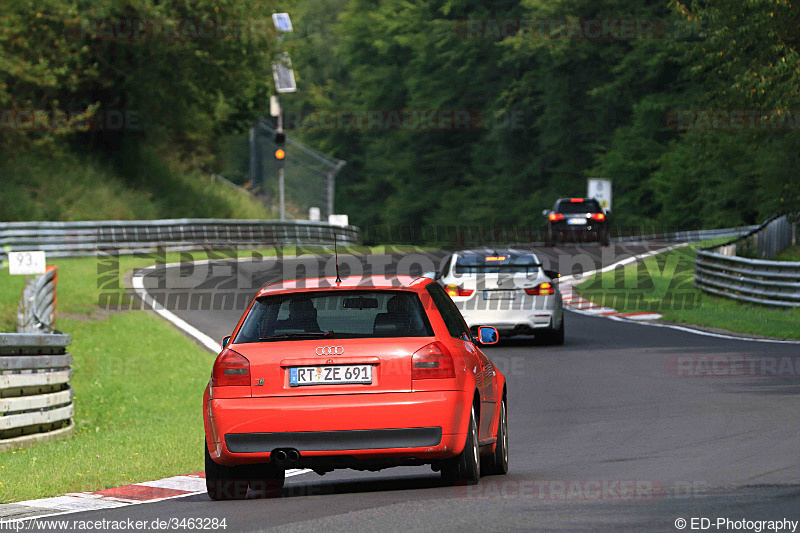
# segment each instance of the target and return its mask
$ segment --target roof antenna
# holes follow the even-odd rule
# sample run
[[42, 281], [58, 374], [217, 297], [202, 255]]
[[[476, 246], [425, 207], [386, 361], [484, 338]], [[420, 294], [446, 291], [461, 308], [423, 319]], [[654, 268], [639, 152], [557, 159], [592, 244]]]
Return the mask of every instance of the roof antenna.
[[334, 248], [335, 252], [336, 274], [336, 279], [335, 281], [337, 284], [342, 282], [342, 281], [339, 274], [338, 255], [337, 240], [337, 236], [335, 232], [334, 233]]

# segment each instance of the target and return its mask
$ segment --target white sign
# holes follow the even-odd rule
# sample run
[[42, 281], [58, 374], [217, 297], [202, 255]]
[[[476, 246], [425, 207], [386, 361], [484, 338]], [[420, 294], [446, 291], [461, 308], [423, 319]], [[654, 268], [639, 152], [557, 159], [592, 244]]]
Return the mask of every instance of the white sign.
[[611, 211], [612, 201], [612, 183], [610, 179], [594, 178], [588, 178], [588, 192], [587, 197], [593, 198], [597, 199], [603, 209], [607, 211]]
[[44, 251], [26, 251], [24, 252], [9, 252], [8, 256], [9, 264], [9, 274], [14, 275], [25, 275], [42, 274], [46, 272], [46, 256]]
[[319, 207], [310, 207], [309, 210], [309, 221], [320, 221], [321, 219], [321, 212]]
[[333, 214], [328, 216], [328, 222], [332, 225], [345, 226], [349, 225], [349, 219], [348, 215], [344, 214]]

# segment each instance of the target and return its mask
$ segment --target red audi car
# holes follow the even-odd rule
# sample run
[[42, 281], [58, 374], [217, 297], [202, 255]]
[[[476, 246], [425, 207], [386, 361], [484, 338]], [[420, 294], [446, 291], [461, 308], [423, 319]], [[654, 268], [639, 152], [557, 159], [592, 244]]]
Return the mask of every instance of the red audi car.
[[429, 465], [449, 482], [476, 483], [482, 474], [506, 474], [508, 467], [506, 379], [477, 345], [497, 343], [497, 331], [490, 327], [479, 328], [476, 340], [452, 301], [441, 286], [429, 278], [398, 277], [390, 279], [381, 278], [339, 281], [323, 278], [289, 281], [262, 287], [229, 337], [224, 338], [203, 400], [206, 443], [206, 484], [212, 500], [246, 498], [248, 488], [276, 491], [282, 487], [286, 468], [309, 468], [320, 475], [338, 468], [373, 470], [402, 465]]

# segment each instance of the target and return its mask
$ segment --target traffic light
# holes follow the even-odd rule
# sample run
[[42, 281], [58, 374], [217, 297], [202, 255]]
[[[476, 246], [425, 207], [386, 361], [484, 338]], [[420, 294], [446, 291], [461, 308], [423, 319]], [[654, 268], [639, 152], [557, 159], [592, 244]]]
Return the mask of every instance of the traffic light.
[[274, 152], [274, 157], [277, 163], [281, 166], [283, 166], [285, 159], [286, 155], [285, 148], [285, 140], [286, 136], [284, 132], [276, 132], [274, 139], [276, 146]]

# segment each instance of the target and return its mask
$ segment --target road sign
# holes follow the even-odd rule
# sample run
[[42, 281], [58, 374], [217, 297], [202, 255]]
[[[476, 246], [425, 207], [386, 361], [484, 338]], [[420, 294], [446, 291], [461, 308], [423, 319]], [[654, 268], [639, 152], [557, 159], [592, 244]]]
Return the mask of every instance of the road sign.
[[46, 272], [46, 255], [44, 251], [27, 251], [23, 252], [8, 252], [9, 270], [9, 274], [14, 275], [29, 275], [42, 274]]
[[328, 222], [332, 225], [345, 226], [349, 225], [349, 219], [348, 215], [344, 214], [333, 214], [328, 216]]
[[593, 198], [597, 199], [603, 209], [607, 211], [611, 211], [612, 201], [612, 182], [610, 179], [596, 178], [588, 178], [588, 192], [587, 197]]

